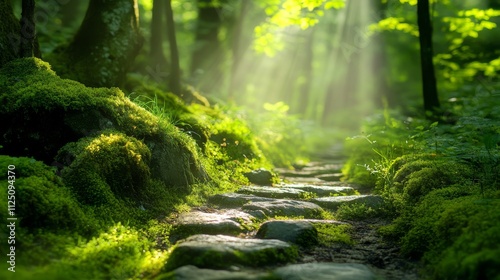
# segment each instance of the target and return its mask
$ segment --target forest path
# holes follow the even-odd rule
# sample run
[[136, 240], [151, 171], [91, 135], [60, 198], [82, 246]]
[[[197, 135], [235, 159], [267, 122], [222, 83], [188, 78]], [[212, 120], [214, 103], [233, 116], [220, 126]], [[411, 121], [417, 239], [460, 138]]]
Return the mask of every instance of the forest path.
[[379, 196], [373, 195], [352, 185], [340, 182], [341, 170], [345, 158], [342, 154], [342, 146], [338, 145], [314, 157], [315, 161], [303, 166], [297, 166], [295, 170], [281, 169], [277, 170], [284, 182], [277, 186], [249, 186], [240, 188], [236, 193], [219, 194], [210, 198], [207, 205], [193, 209], [187, 213], [183, 213], [169, 221], [174, 224], [174, 229], [170, 237], [172, 243], [177, 243], [166, 266], [166, 270], [171, 271], [165, 279], [202, 279], [206, 280], [233, 279], [391, 279], [417, 279], [417, 265], [402, 258], [396, 245], [385, 242], [376, 230], [380, 227], [390, 222], [381, 218], [366, 219], [359, 221], [342, 221], [325, 219], [322, 209], [334, 213], [342, 204], [362, 203], [374, 208], [382, 206], [383, 201]]

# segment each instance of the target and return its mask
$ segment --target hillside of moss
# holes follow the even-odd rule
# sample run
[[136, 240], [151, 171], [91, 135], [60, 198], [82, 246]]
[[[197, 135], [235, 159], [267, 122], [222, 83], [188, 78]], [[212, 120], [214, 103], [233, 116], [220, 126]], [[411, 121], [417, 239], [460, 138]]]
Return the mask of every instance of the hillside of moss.
[[[25, 268], [15, 277], [30, 279], [41, 276], [64, 279], [70, 277], [90, 279], [103, 278], [113, 275], [118, 278], [146, 277], [158, 273], [168, 253], [165, 249], [168, 243], [153, 240], [166, 240], [170, 229], [167, 224], [159, 225], [157, 220], [201, 204], [209, 195], [232, 190], [248, 182], [244, 173], [260, 168], [273, 169], [273, 163], [286, 163], [268, 160], [261, 149], [263, 138], [256, 135], [247, 122], [236, 110], [223, 105], [187, 104], [161, 87], [139, 82], [124, 91], [117, 88], [91, 88], [74, 81], [60, 78], [45, 61], [35, 58], [24, 58], [9, 62], [0, 69], [0, 119], [5, 120], [0, 128], [0, 166], [6, 170], [8, 165], [15, 166], [15, 216], [19, 218], [16, 234], [17, 266]], [[1, 196], [0, 203], [2, 208], [7, 209], [7, 196]], [[9, 233], [7, 228], [1, 228], [0, 237], [5, 240]], [[285, 160], [290, 163], [297, 154], [290, 154]], [[7, 177], [3, 177], [2, 186], [8, 186]], [[7, 213], [2, 211], [1, 217], [5, 220]], [[4, 245], [0, 250], [6, 254]]]
[[[452, 108], [455, 120], [443, 119], [433, 123], [424, 117], [413, 116], [409, 117], [397, 112], [387, 110], [367, 120], [362, 128], [363, 134], [349, 138], [346, 142], [347, 154], [351, 155], [344, 168], [345, 180], [357, 183], [383, 196], [390, 206], [388, 210], [392, 223], [378, 229], [387, 239], [399, 243], [403, 256], [421, 262], [424, 268], [420, 273], [423, 279], [500, 279], [500, 237], [499, 232], [500, 194], [500, 138], [498, 105], [500, 100], [490, 95], [468, 97], [477, 105], [469, 108], [459, 107]], [[464, 97], [464, 103], [473, 104]]]

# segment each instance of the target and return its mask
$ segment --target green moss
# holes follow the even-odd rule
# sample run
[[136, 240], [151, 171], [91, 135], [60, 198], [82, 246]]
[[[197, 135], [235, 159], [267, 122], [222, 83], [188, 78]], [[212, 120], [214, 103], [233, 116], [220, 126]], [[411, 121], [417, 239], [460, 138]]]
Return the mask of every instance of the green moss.
[[132, 102], [118, 88], [89, 88], [79, 83], [57, 77], [48, 64], [36, 58], [26, 58], [11, 62], [0, 71], [1, 109], [0, 116], [11, 121], [8, 126], [0, 127], [0, 132], [5, 135], [4, 152], [14, 155], [32, 156], [49, 164], [66, 165], [68, 161], [54, 163], [54, 158], [60, 149], [68, 143], [77, 141], [82, 137], [99, 135], [103, 131], [114, 130], [135, 138], [147, 145], [151, 152], [150, 170], [152, 177], [161, 180], [168, 186], [186, 186], [195, 182], [209, 180], [208, 176], [199, 161], [195, 142], [169, 122], [158, 118]]
[[[97, 223], [85, 213], [72, 195], [69, 189], [65, 187], [59, 177], [55, 175], [54, 170], [40, 162], [27, 158], [16, 158], [5, 156], [0, 156], [0, 166], [5, 167], [5, 170], [8, 165], [15, 165], [16, 178], [14, 183], [16, 204], [15, 207], [15, 216], [20, 218], [19, 226], [27, 232], [34, 233], [41, 229], [55, 231], [60, 231], [71, 230], [80, 234], [87, 235], [96, 231]], [[1, 199], [3, 209], [7, 209], [6, 195]], [[3, 218], [8, 214], [3, 211], [1, 211]], [[8, 185], [5, 180], [2, 184]], [[1, 233], [6, 234], [3, 228]]]
[[341, 243], [349, 245], [353, 244], [350, 233], [348, 233], [352, 230], [352, 226], [347, 224], [320, 223], [312, 223], [316, 229], [318, 233], [318, 240], [321, 245], [327, 246], [333, 243]]

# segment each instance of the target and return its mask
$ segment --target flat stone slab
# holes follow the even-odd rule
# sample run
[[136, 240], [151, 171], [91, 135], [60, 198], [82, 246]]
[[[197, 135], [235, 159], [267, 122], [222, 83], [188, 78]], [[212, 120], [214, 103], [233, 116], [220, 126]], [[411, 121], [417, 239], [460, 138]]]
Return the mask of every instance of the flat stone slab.
[[[243, 210], [259, 218], [272, 217], [278, 216], [295, 217], [301, 216], [305, 218], [317, 218], [323, 209], [316, 204], [310, 202], [280, 199], [276, 199], [272, 201], [250, 202], [242, 206]], [[259, 213], [262, 213], [262, 216], [259, 216]]]
[[307, 184], [285, 184], [282, 188], [287, 188], [298, 189], [306, 192], [313, 193], [320, 197], [338, 195], [351, 195], [355, 193], [355, 189], [349, 186], [327, 186], [329, 185], [322, 186]]
[[227, 269], [235, 266], [252, 267], [258, 267], [275, 265], [295, 261], [299, 255], [296, 248], [283, 241], [268, 239], [264, 240], [260, 239], [245, 239], [221, 235], [204, 235], [195, 235], [180, 241], [174, 248], [166, 264], [165, 269], [170, 271], [185, 265], [193, 265], [200, 268]]
[[375, 280], [376, 276], [366, 265], [351, 263], [308, 263], [304, 264], [294, 264], [276, 269], [272, 274], [273, 277], [284, 280]]
[[257, 238], [266, 239], [276, 239], [306, 247], [312, 246], [318, 244], [318, 233], [315, 227], [310, 223], [306, 221], [302, 220], [277, 220], [265, 222], [261, 225], [256, 235]]
[[322, 174], [315, 177], [321, 180], [331, 182], [335, 182], [340, 181], [340, 180], [343, 176], [343, 174], [341, 173], [335, 173], [331, 174]]
[[204, 233], [214, 235], [218, 234], [233, 235], [237, 235], [246, 231], [244, 224], [250, 224], [253, 217], [247, 213], [233, 209], [227, 210], [213, 210], [213, 212], [193, 211], [180, 214], [174, 224], [174, 230], [171, 232], [170, 241], [173, 242], [191, 235]]
[[384, 201], [382, 197], [377, 195], [355, 195], [351, 196], [337, 196], [317, 198], [311, 199], [311, 201], [317, 204], [326, 209], [335, 210], [339, 207], [344, 204], [362, 203], [368, 206], [374, 208], [379, 207], [383, 205]]
[[247, 203], [252, 202], [275, 201], [271, 198], [260, 197], [253, 195], [244, 194], [236, 193], [226, 193], [224, 194], [219, 194], [212, 196], [208, 198], [208, 202], [212, 204], [218, 205], [222, 207], [233, 208], [237, 208], [242, 206]]
[[283, 177], [314, 177], [326, 174], [340, 173], [342, 166], [338, 164], [324, 164], [322, 165], [307, 165], [302, 168], [294, 170], [284, 169], [278, 169], [279, 174]]
[[164, 274], [154, 279], [161, 280], [260, 280], [269, 279], [269, 274], [265, 273], [250, 271], [236, 271], [238, 272], [222, 270], [204, 269], [196, 267], [197, 266], [187, 265], [176, 269], [166, 274]]
[[301, 195], [305, 191], [298, 189], [294, 188], [276, 187], [251, 186], [250, 186], [246, 186], [248, 187], [243, 187], [238, 190], [237, 193], [245, 194], [249, 194], [262, 197], [273, 198], [282, 198], [299, 199]]

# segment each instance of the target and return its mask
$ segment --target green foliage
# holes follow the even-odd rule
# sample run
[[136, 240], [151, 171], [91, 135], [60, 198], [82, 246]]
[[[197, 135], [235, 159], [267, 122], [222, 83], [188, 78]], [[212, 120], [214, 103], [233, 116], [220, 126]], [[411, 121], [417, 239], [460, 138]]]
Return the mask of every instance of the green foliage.
[[329, 245], [333, 243], [341, 243], [349, 245], [352, 245], [353, 243], [349, 232], [352, 230], [352, 226], [345, 224], [323, 223], [312, 223], [318, 232], [318, 239], [321, 245]]
[[279, 31], [287, 27], [294, 26], [302, 29], [306, 29], [318, 23], [318, 19], [324, 15], [326, 9], [339, 9], [345, 6], [344, 0], [308, 0], [304, 1], [294, 0], [275, 0], [273, 1], [258, 1], [258, 3], [264, 10], [268, 17], [265, 22], [254, 28], [255, 37], [254, 44], [254, 48], [257, 52], [264, 53], [268, 56], [273, 56], [279, 51], [283, 49], [285, 45], [282, 36]]
[[[19, 226], [23, 229], [23, 233], [35, 233], [41, 229], [55, 232], [69, 230], [85, 235], [93, 233], [97, 230], [97, 223], [83, 211], [80, 205], [69, 190], [55, 173], [53, 169], [36, 160], [27, 158], [16, 158], [0, 155], [0, 166], [5, 167], [5, 170], [8, 165], [15, 165], [15, 182], [13, 182], [16, 201], [15, 216], [20, 218]], [[2, 196], [1, 203], [3, 209], [7, 209], [7, 196]], [[6, 219], [7, 212], [2, 210], [2, 217]], [[7, 235], [6, 229], [2, 229], [2, 235]], [[18, 242], [23, 243], [23, 238], [20, 238]], [[5, 187], [7, 182], [3, 180]]]
[[351, 204], [343, 204], [337, 209], [335, 213], [335, 217], [339, 220], [363, 220], [378, 217], [384, 214], [383, 209], [379, 208], [373, 208], [363, 203], [353, 203]]

